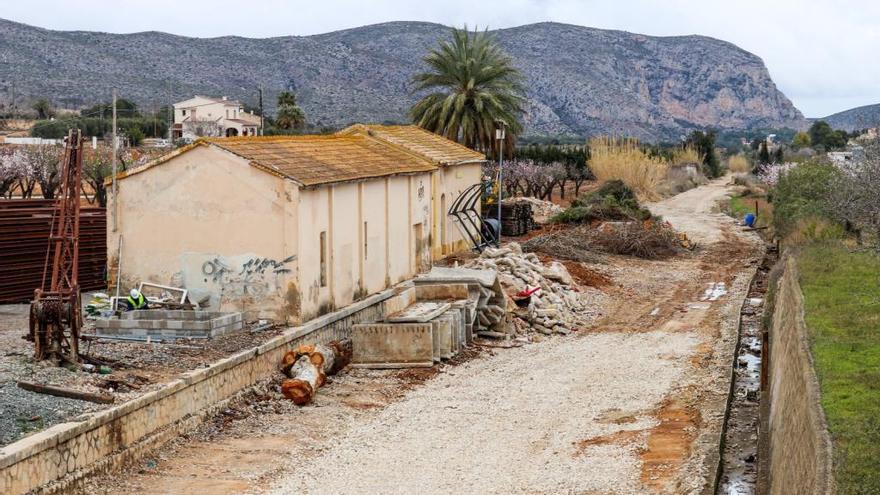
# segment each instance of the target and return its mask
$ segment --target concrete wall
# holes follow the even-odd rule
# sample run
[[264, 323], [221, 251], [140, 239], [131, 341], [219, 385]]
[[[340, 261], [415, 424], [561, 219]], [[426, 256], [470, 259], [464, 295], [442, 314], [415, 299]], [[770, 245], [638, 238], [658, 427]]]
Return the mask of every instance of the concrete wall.
[[232, 310], [283, 321], [298, 312], [299, 293], [296, 284], [297, 270], [298, 190], [293, 183], [252, 167], [244, 160], [215, 147], [199, 146], [168, 161], [119, 181], [118, 233], [114, 233], [108, 217], [108, 260], [111, 267], [116, 267], [119, 236], [123, 237], [122, 272], [125, 292], [140, 280], [188, 288], [194, 302], [206, 297], [212, 310]]
[[482, 175], [480, 162], [460, 165], [442, 167], [432, 174], [433, 192], [433, 206], [434, 212], [432, 238], [432, 254], [434, 259], [440, 259], [451, 253], [468, 249], [469, 246], [464, 237], [449, 218], [447, 214], [450, 206], [459, 196], [463, 190], [481, 181]]
[[785, 261], [784, 273], [778, 284], [770, 338], [769, 367], [769, 403], [765, 434], [769, 445], [769, 478], [771, 494], [834, 494], [831, 443], [820, 402], [820, 389], [814, 369], [809, 347], [808, 333], [804, 319], [804, 305], [795, 262], [790, 256]]
[[337, 339], [350, 337], [351, 327], [355, 323], [374, 321], [411, 303], [416, 291], [412, 287], [386, 291], [339, 311], [314, 320], [303, 326], [290, 329], [262, 345], [216, 362], [209, 367], [188, 372], [157, 390], [110, 409], [87, 415], [83, 421], [59, 424], [0, 449], [0, 494], [17, 495], [28, 493], [69, 493], [82, 486], [84, 480], [92, 475], [114, 470], [139, 459], [178, 435], [193, 428], [240, 392], [278, 373], [279, 365], [284, 354], [301, 343], [325, 343]]
[[[301, 322], [413, 277], [419, 271], [428, 269], [431, 261], [430, 243], [431, 221], [431, 179], [429, 174], [395, 176], [359, 182], [328, 185], [300, 190], [299, 206], [299, 285], [301, 289]], [[321, 284], [321, 232], [325, 233], [325, 281]], [[421, 239], [416, 239], [417, 231], [416, 225], [421, 225]], [[421, 259], [417, 259], [417, 252], [422, 252]], [[367, 229], [365, 238], [364, 221]]]

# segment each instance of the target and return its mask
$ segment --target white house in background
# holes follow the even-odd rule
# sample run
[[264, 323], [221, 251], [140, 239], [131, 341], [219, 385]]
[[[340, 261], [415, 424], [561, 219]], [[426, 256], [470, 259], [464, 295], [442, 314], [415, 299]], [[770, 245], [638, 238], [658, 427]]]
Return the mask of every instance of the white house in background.
[[190, 99], [174, 104], [174, 123], [172, 131], [173, 138], [255, 136], [259, 134], [260, 122], [260, 117], [250, 112], [245, 112], [241, 103], [224, 97], [218, 98], [197, 95]]

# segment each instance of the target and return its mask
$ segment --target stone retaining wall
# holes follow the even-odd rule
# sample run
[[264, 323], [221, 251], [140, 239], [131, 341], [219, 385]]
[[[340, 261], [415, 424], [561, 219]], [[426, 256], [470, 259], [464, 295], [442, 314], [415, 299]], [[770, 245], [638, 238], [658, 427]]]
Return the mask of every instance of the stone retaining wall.
[[769, 494], [834, 494], [834, 484], [832, 468], [832, 447], [820, 401], [820, 390], [809, 347], [808, 332], [804, 319], [804, 303], [794, 259], [790, 257], [785, 260], [784, 273], [778, 284], [770, 338], [769, 367], [769, 403], [764, 409], [767, 415], [761, 423], [767, 426], [762, 435], [766, 437], [769, 453]]
[[324, 343], [349, 336], [352, 324], [376, 320], [409, 304], [415, 297], [413, 287], [393, 289], [374, 295], [341, 310], [315, 319], [302, 326], [292, 328], [263, 344], [214, 363], [209, 367], [188, 372], [157, 390], [115, 407], [91, 414], [84, 421], [59, 424], [0, 449], [0, 494], [17, 495], [27, 493], [62, 493], [71, 491], [87, 476], [117, 469], [132, 461], [139, 459], [162, 444], [197, 425], [238, 393], [277, 373], [282, 356], [293, 347], [304, 342]]

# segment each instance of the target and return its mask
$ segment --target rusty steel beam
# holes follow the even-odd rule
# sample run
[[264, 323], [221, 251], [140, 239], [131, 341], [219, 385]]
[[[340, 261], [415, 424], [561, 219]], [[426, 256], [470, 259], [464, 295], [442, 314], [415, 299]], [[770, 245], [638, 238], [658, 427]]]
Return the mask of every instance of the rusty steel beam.
[[52, 226], [49, 236], [49, 249], [42, 274], [41, 287], [34, 291], [34, 298], [31, 303], [29, 333], [26, 338], [34, 342], [35, 356], [37, 360], [52, 360], [59, 364], [63, 362], [78, 363], [80, 358], [78, 350], [82, 316], [80, 293], [80, 286], [78, 282], [79, 264], [80, 190], [82, 186], [82, 161], [83, 143], [81, 130], [72, 128], [68, 133], [61, 165], [61, 178], [59, 191], [52, 217]]

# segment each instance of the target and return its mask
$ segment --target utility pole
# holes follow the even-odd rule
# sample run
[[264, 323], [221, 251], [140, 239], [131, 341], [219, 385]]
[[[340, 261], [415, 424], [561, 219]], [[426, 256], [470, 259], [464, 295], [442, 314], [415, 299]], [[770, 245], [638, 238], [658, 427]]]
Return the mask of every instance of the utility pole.
[[169, 112], [168, 138], [169, 147], [173, 147], [173, 135], [174, 115], [175, 111], [171, 91], [171, 82], [169, 78], [168, 83]]
[[16, 82], [12, 81], [11, 86], [11, 117], [15, 119], [15, 112], [16, 108], [15, 103], [15, 83]]
[[260, 130], [259, 135], [262, 136], [264, 135], [264, 124], [263, 93], [263, 89], [261, 84], [259, 90], [259, 97], [260, 119]]
[[501, 244], [501, 233], [502, 229], [501, 214], [502, 188], [502, 163], [506, 126], [506, 122], [500, 119], [496, 121], [499, 125], [499, 127], [496, 131], [496, 138], [499, 142], [498, 151], [498, 168], [499, 166], [498, 175], [497, 200], [498, 237], [497, 242], [499, 248]]
[[118, 227], [118, 222], [117, 218], [118, 214], [118, 202], [117, 173], [118, 169], [117, 158], [117, 92], [115, 88], [113, 89], [112, 116], [112, 142], [111, 146], [112, 162], [112, 192], [113, 196], [112, 213], [112, 231], [117, 233]]

